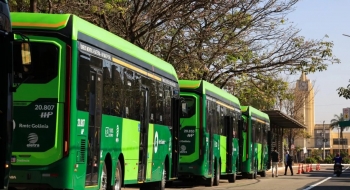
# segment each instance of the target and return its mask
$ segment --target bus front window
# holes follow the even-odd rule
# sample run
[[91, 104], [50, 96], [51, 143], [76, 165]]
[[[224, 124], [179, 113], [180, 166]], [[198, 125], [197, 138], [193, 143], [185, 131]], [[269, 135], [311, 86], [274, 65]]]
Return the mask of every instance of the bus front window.
[[189, 118], [193, 116], [195, 114], [196, 110], [196, 99], [193, 97], [192, 97], [187, 96], [183, 97], [185, 103], [183, 104], [181, 105], [183, 105], [182, 110], [182, 118]]
[[[26, 66], [27, 72], [21, 73], [21, 76], [15, 75], [14, 80], [15, 83], [34, 83], [43, 84], [47, 83], [56, 77], [58, 73], [58, 55], [59, 51], [57, 46], [51, 43], [44, 43], [30, 42], [31, 60], [31, 64]], [[22, 66], [23, 61], [22, 52], [22, 48], [23, 50], [22, 44], [18, 43], [14, 43], [14, 49], [13, 54], [15, 66]], [[16, 70], [22, 70], [14, 68]]]

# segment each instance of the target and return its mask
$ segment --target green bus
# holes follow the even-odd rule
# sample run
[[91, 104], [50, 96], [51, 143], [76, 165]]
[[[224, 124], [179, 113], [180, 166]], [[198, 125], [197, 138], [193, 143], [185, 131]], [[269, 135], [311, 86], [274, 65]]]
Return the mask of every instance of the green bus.
[[30, 37], [32, 64], [19, 82], [22, 83], [14, 97], [14, 112], [15, 124], [10, 185], [13, 189], [26, 187], [81, 190], [82, 189], [113, 189], [120, 190], [123, 185], [138, 184], [141, 189], [149, 189], [150, 185], [156, 189], [164, 189], [166, 181], [176, 178], [179, 158], [178, 152], [179, 146], [178, 137], [179, 133], [180, 99], [178, 79], [173, 66], [115, 35], [76, 16], [68, 14], [12, 13], [13, 29]]
[[268, 137], [270, 129], [270, 125], [269, 116], [265, 113], [251, 106], [241, 106], [243, 125], [240, 132], [240, 144], [239, 155], [241, 155], [240, 161], [238, 165], [239, 169], [238, 173], [245, 177], [252, 179], [255, 179], [258, 173], [262, 177], [266, 177], [266, 172], [269, 168], [268, 166], [269, 160], [270, 146], [268, 146]]
[[180, 135], [180, 154], [179, 179], [189, 179], [193, 178], [204, 179], [207, 186], [219, 185], [220, 178], [226, 179], [230, 182], [235, 182], [236, 178], [236, 163], [238, 159], [238, 131], [239, 121], [241, 117], [240, 102], [236, 97], [208, 82], [201, 80], [179, 80], [180, 88], [180, 95], [183, 101], [182, 108]]

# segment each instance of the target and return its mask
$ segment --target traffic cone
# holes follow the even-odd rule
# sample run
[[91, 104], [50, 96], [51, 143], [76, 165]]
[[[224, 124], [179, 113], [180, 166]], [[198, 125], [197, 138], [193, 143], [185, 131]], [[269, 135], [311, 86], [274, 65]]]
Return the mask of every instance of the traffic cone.
[[303, 174], [307, 172], [304, 171], [303, 163], [302, 165], [302, 172]]
[[314, 171], [313, 170], [312, 167], [312, 163], [310, 166], [310, 172]]
[[299, 164], [298, 169], [298, 170], [297, 174], [301, 174], [302, 170], [301, 172], [301, 164]]
[[307, 174], [309, 171], [309, 164], [307, 164], [306, 169]]

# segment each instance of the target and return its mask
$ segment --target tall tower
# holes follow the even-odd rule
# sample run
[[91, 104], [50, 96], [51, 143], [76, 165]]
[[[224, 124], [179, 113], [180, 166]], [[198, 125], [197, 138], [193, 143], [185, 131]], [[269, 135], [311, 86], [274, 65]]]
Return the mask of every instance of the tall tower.
[[[314, 136], [315, 117], [314, 106], [314, 91], [313, 86], [309, 79], [308, 80], [305, 74], [306, 73], [302, 73], [300, 78], [301, 79], [297, 80], [295, 91], [295, 100], [294, 104], [295, 112], [295, 119], [302, 123], [307, 127], [306, 132], [312, 136]], [[314, 143], [315, 142], [311, 141], [309, 143], [305, 144], [300, 141], [299, 141], [297, 146], [305, 147], [315, 147]]]

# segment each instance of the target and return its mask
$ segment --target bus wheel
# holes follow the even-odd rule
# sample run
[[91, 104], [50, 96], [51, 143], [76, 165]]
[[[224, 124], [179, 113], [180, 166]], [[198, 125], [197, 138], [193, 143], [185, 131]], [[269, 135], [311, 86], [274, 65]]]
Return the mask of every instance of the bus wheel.
[[214, 168], [214, 180], [213, 184], [214, 186], [218, 186], [220, 182], [220, 165], [218, 164], [214, 164], [217, 166], [215, 167]]
[[116, 171], [115, 173], [115, 177], [114, 190], [121, 190], [122, 184], [122, 170], [121, 165], [119, 160], [118, 159]]
[[254, 173], [247, 173], [247, 178], [250, 179], [254, 179]]
[[209, 178], [206, 178], [205, 181], [205, 186], [210, 187], [212, 187], [214, 183], [214, 177], [213, 176]]
[[161, 181], [157, 182], [156, 181], [155, 189], [153, 190], [165, 190], [166, 179], [167, 173], [165, 164], [163, 164], [164, 166], [163, 168]]
[[266, 177], [266, 171], [265, 170], [261, 172], [260, 173], [261, 178], [262, 177]]
[[229, 173], [228, 178], [229, 183], [235, 183], [236, 179], [236, 174], [230, 174]]
[[101, 174], [101, 179], [100, 177], [101, 181], [100, 186], [100, 190], [107, 190], [108, 185], [107, 182], [108, 177], [107, 174], [107, 167], [105, 163], [103, 161], [103, 168]]

